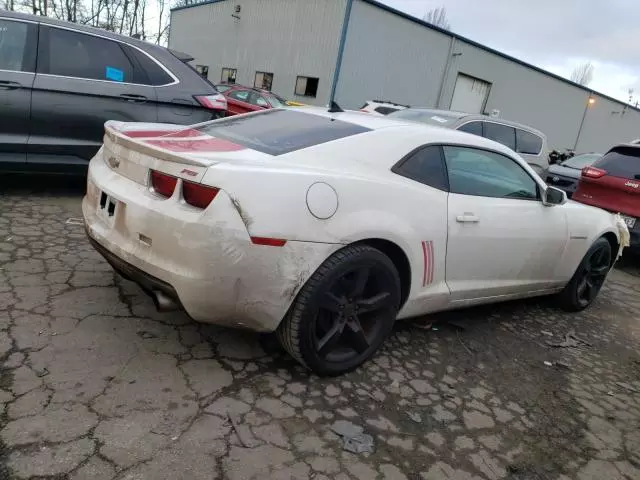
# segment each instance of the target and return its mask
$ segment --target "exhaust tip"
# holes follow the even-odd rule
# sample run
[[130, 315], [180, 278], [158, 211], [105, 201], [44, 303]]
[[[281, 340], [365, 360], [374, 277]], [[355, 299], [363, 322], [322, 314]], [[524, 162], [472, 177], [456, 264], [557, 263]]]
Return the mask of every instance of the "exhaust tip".
[[157, 290], [152, 292], [152, 298], [157, 310], [160, 312], [166, 312], [175, 311], [179, 309], [178, 304], [172, 299], [162, 292]]

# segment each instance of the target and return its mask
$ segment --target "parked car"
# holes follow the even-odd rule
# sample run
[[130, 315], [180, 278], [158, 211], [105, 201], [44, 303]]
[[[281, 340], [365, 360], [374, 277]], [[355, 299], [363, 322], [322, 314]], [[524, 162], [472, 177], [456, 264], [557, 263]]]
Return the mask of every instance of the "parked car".
[[234, 88], [239, 88], [255, 90], [263, 93], [268, 96], [274, 96], [282, 105], [293, 106], [305, 106], [306, 104], [286, 99], [268, 90], [262, 89], [255, 87], [248, 87], [243, 85], [237, 84], [222, 83], [215, 85], [217, 90], [222, 93]]
[[160, 309], [184, 308], [195, 320], [276, 333], [285, 349], [302, 364], [322, 375], [335, 375], [351, 370], [375, 353], [389, 334], [396, 318], [408, 318], [448, 309], [545, 294], [557, 294], [561, 306], [574, 312], [591, 305], [619, 251], [619, 229], [615, 215], [566, 200], [565, 192], [546, 185], [520, 156], [497, 142], [459, 132], [354, 112], [337, 111], [333, 105], [331, 111], [313, 107], [301, 109], [273, 109], [166, 132], [154, 138], [139, 138], [138, 130], [157, 131], [158, 125], [108, 122], [104, 147], [91, 161], [83, 210], [88, 235], [95, 248], [119, 271], [148, 291]]
[[549, 165], [549, 160], [547, 154], [547, 138], [543, 133], [528, 126], [494, 117], [483, 115], [432, 109], [412, 108], [388, 114], [392, 118], [415, 121], [422, 123], [449, 128], [484, 137], [498, 142], [518, 153], [530, 164], [539, 175], [543, 176]]
[[360, 109], [360, 111], [379, 115], [388, 115], [388, 114], [409, 108], [409, 106], [396, 103], [390, 101], [380, 100], [368, 100]]
[[226, 109], [226, 99], [186, 63], [191, 57], [145, 42], [93, 28], [43, 17], [0, 11], [0, 169], [21, 171], [32, 170], [57, 173], [86, 172], [88, 162], [101, 146], [104, 133], [104, 122], [111, 120], [191, 124], [222, 117]]
[[557, 164], [552, 165], [547, 169], [546, 180], [547, 184], [560, 188], [566, 192], [570, 199], [575, 191], [575, 190], [580, 179], [583, 168], [591, 165], [603, 155], [599, 153], [588, 153], [571, 157]]
[[224, 90], [223, 94], [227, 100], [227, 111], [226, 115], [229, 116], [280, 107], [286, 107], [286, 101], [267, 91], [257, 89], [249, 87], [237, 86]]
[[579, 202], [601, 208], [610, 212], [619, 213], [623, 216], [630, 233], [630, 246], [635, 250], [640, 249], [640, 144], [625, 144], [614, 147], [590, 166], [583, 168], [578, 186], [572, 198]]

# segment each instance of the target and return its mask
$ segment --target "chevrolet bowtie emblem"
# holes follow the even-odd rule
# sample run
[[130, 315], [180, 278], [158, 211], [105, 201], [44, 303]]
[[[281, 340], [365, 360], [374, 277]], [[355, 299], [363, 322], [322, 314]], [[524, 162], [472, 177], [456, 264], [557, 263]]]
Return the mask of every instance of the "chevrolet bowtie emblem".
[[120, 165], [120, 160], [119, 160], [115, 157], [109, 157], [108, 159], [108, 163], [111, 167], [112, 168], [118, 168]]

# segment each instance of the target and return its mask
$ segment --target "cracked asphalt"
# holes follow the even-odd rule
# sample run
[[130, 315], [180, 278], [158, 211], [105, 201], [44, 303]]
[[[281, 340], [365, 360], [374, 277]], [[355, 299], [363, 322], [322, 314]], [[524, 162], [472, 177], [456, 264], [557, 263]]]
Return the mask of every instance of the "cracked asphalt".
[[[557, 310], [545, 299], [465, 310], [431, 317], [439, 322], [431, 330], [400, 324], [379, 355], [354, 373], [332, 379], [318, 379], [254, 334], [195, 323], [181, 313], [157, 314], [151, 302], [135, 285], [116, 276], [86, 240], [82, 226], [69, 219], [80, 218], [81, 180], [5, 176], [0, 183], [0, 422], [0, 478], [127, 480], [283, 479], [474, 480], [481, 479], [640, 480], [640, 259], [626, 257], [612, 272], [594, 307], [574, 316]], [[343, 439], [332, 430], [360, 428], [374, 439], [374, 452], [354, 454], [343, 450]], [[566, 340], [569, 347], [549, 346]]]

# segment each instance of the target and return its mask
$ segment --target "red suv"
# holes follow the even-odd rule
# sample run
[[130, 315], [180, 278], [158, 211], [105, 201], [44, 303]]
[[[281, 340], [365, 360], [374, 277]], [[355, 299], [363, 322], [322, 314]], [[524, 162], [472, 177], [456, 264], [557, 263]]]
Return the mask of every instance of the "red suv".
[[640, 145], [629, 144], [616, 146], [610, 150], [602, 157], [591, 165], [583, 169], [578, 187], [572, 198], [579, 202], [601, 208], [622, 215], [629, 229], [631, 238], [630, 242], [633, 249], [640, 249]]

